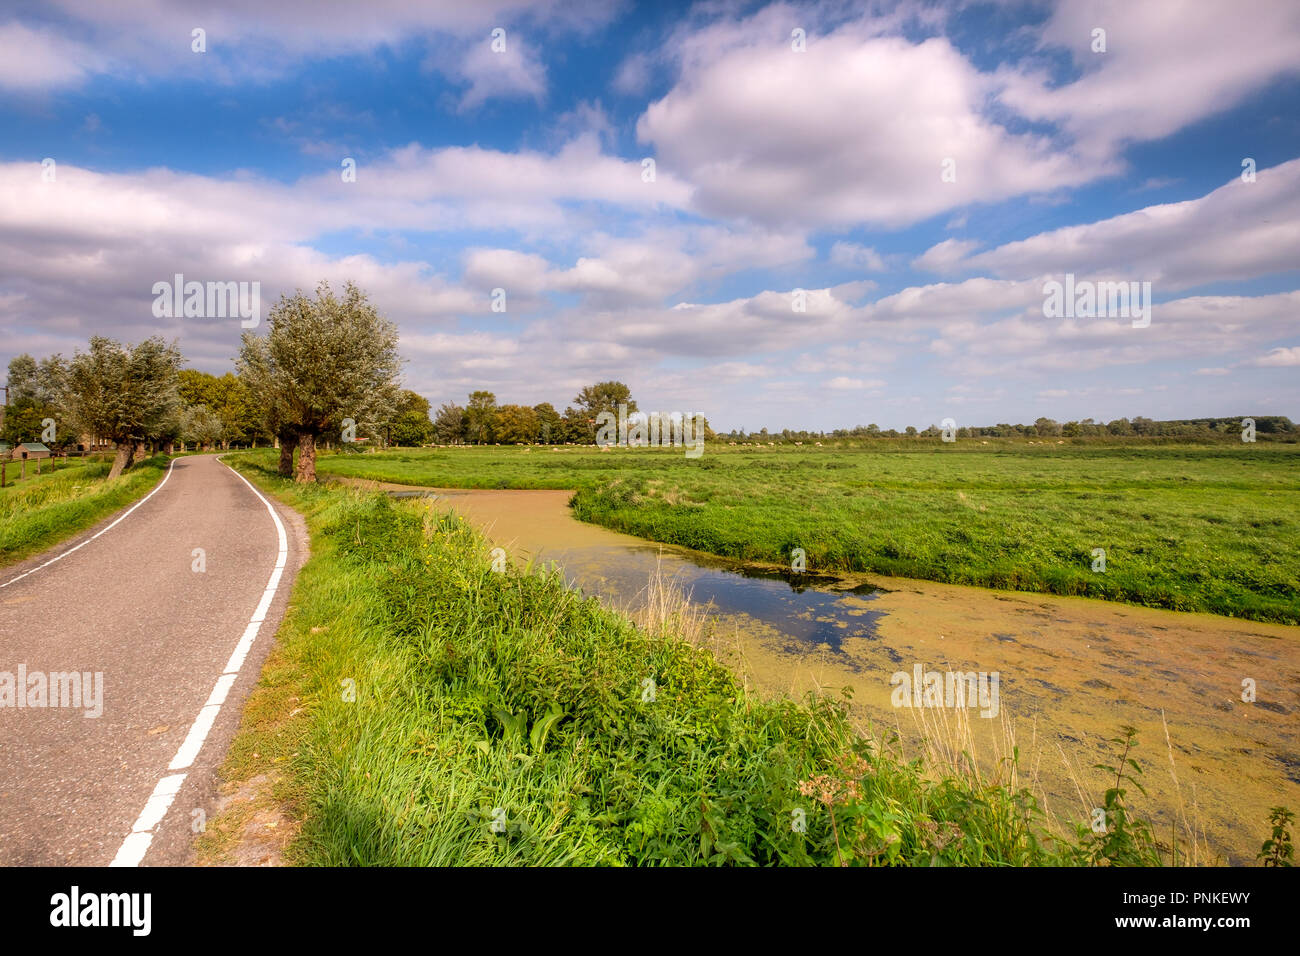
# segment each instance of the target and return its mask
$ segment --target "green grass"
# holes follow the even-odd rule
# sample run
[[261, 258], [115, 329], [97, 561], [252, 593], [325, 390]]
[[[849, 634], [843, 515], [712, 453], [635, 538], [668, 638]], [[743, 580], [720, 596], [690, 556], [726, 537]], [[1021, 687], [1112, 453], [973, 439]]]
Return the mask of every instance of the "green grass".
[[[491, 571], [487, 543], [460, 519], [376, 494], [291, 484], [256, 464], [257, 454], [227, 458], [254, 482], [306, 515], [313, 554], [296, 581], [289, 612], [223, 772], [230, 779], [250, 781], [270, 773], [300, 827], [287, 859], [307, 865], [539, 865], [882, 864], [1029, 865], [1093, 861], [1098, 844], [1046, 838], [1030, 795], [957, 777], [929, 781], [917, 765], [872, 747], [851, 730], [842, 700], [763, 700], [745, 691], [709, 653], [666, 630], [647, 634], [625, 617], [567, 590], [557, 575]], [[1154, 847], [1113, 834], [1106, 853], [1116, 862], [1158, 862]], [[806, 833], [793, 826], [799, 809], [806, 814]], [[647, 679], [656, 684], [654, 701], [644, 700]]]
[[168, 460], [164, 455], [139, 463], [113, 481], [106, 479], [112, 465], [104, 460], [65, 466], [50, 471], [48, 461], [44, 463], [41, 476], [34, 477], [29, 463], [29, 477], [0, 490], [0, 566], [8, 565], [46, 549], [83, 531], [109, 515], [139, 499], [155, 486], [166, 471]]
[[[967, 440], [948, 445], [935, 441], [878, 441], [863, 447], [781, 447], [762, 449], [710, 445], [701, 459], [687, 460], [680, 450], [500, 448], [401, 450], [381, 454], [321, 456], [321, 474], [450, 487], [575, 489], [576, 517], [632, 534], [749, 562], [788, 564], [793, 548], [804, 548], [810, 570], [867, 572], [1005, 589], [1084, 596], [1149, 606], [1295, 624], [1300, 622], [1300, 444], [1141, 445], [1126, 444], [1030, 445], [1023, 442]], [[1106, 550], [1106, 572], [1092, 571], [1094, 548]]]

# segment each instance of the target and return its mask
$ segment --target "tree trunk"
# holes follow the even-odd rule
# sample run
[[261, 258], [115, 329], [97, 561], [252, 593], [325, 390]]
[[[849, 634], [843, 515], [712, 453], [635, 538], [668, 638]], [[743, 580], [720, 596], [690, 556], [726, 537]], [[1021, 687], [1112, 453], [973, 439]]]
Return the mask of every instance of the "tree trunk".
[[299, 437], [299, 457], [296, 476], [296, 483], [314, 483], [316, 479], [316, 458], [315, 435], [304, 431]]
[[133, 465], [149, 457], [149, 451], [147, 443], [138, 441], [135, 445], [131, 464]]
[[288, 434], [284, 433], [277, 436], [276, 441], [276, 446], [279, 450], [278, 474], [284, 478], [292, 477], [294, 473], [294, 453], [295, 443]]
[[115, 457], [108, 476], [109, 479], [118, 477], [132, 462], [134, 455], [135, 443], [131, 441], [124, 441], [118, 443]]

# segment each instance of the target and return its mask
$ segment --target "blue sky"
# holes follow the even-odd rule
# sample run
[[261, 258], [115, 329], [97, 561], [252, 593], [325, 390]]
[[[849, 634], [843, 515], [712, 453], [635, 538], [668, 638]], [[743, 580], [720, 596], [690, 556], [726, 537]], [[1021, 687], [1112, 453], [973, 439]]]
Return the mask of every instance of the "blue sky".
[[[182, 272], [189, 281], [259, 281], [263, 316], [281, 292], [354, 278], [401, 328], [406, 383], [438, 404], [487, 387], [503, 402], [568, 404], [584, 383], [621, 378], [645, 408], [703, 412], [722, 429], [1020, 421], [1300, 413], [1300, 6], [1277, 0], [1252, 5], [1248, 17], [1230, 3], [673, 4], [312, 2], [208, 4], [55, 0], [6, 7], [0, 26], [0, 363], [21, 352], [69, 354], [91, 335], [176, 337], [196, 368], [230, 369], [242, 329], [238, 318], [155, 318], [152, 285]], [[1153, 307], [1147, 328], [1115, 316], [1066, 320], [1043, 315], [1044, 283], [1069, 273], [1091, 282], [1151, 282]], [[490, 310], [495, 288], [506, 290], [506, 313]], [[340, 176], [344, 158], [356, 160], [356, 182]]]

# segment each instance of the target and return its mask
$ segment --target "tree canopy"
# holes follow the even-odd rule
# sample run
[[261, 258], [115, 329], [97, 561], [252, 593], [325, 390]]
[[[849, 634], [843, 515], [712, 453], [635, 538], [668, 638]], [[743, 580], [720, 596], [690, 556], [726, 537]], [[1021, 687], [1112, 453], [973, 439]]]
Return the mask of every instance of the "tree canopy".
[[68, 367], [65, 406], [72, 425], [80, 430], [117, 442], [118, 452], [109, 475], [116, 478], [134, 459], [136, 450], [146, 442], [162, 436], [175, 427], [181, 404], [178, 375], [183, 358], [175, 343], [167, 343], [159, 337], [151, 337], [130, 348], [102, 336], [92, 336], [87, 353], [77, 352]]
[[359, 433], [374, 432], [378, 425], [389, 420], [398, 403], [398, 334], [395, 324], [381, 316], [357, 285], [347, 282], [341, 296], [336, 296], [327, 282], [319, 284], [314, 300], [299, 291], [292, 296], [282, 296], [269, 313], [267, 336], [244, 332], [238, 365], [255, 403], [263, 407], [266, 422], [277, 431], [289, 431], [297, 437], [299, 456], [296, 479], [303, 483], [315, 481], [315, 447], [317, 439], [351, 419]]

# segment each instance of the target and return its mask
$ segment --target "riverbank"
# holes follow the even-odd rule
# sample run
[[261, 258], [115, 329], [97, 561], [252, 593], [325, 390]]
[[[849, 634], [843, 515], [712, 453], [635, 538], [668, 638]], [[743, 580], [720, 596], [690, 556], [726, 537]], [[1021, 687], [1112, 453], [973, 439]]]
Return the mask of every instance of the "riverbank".
[[[1300, 804], [1300, 762], [1294, 732], [1300, 708], [1300, 633], [1291, 627], [1071, 598], [1010, 593], [906, 579], [846, 574], [795, 593], [774, 568], [745, 568], [700, 553], [658, 545], [574, 519], [568, 491], [424, 489], [440, 496], [433, 505], [465, 515], [517, 564], [557, 562], [568, 583], [634, 614], [644, 602], [646, 583], [658, 576], [710, 608], [710, 649], [761, 696], [801, 696], [810, 692], [852, 691], [851, 717], [861, 733], [896, 734], [905, 752], [916, 757], [937, 746], [935, 758], [950, 764], [969, 746], [986, 774], [996, 774], [1000, 762], [1018, 744], [1023, 760], [1018, 780], [1033, 792], [1062, 832], [1101, 806], [1114, 777], [1095, 768], [1106, 762], [1117, 727], [1137, 728], [1145, 794], [1132, 791], [1133, 804], [1164, 833], [1175, 832], [1206, 862], [1249, 863], [1262, 836], [1270, 807]], [[918, 666], [1000, 674], [1000, 713], [993, 719], [943, 727], [944, 712], [893, 707], [892, 675]], [[359, 482], [360, 487], [410, 493], [411, 485]], [[1254, 701], [1242, 700], [1244, 679], [1253, 681]], [[772, 573], [766, 580], [744, 577], [762, 569]]]
[[[747, 689], [705, 649], [686, 641], [672, 604], [638, 628], [626, 616], [574, 594], [559, 575], [494, 570], [489, 543], [463, 519], [438, 513], [427, 502], [287, 483], [235, 456], [235, 467], [306, 516], [312, 536], [312, 558], [299, 577], [291, 609], [225, 769], [233, 790], [263, 777], [293, 837], [284, 845], [284, 861], [313, 864], [837, 864], [1029, 865], [1088, 861], [1103, 845], [1085, 835], [1083, 847], [1049, 838], [1028, 794], [955, 772], [942, 780], [859, 737], [837, 699], [769, 700]], [[222, 862], [243, 844], [244, 817], [212, 820], [201, 844], [205, 862]], [[1118, 862], [1170, 860], [1132, 831], [1106, 843]]]
[[869, 447], [709, 447], [700, 459], [686, 459], [678, 449], [600, 449], [589, 446], [454, 447], [321, 456], [320, 474], [436, 487], [574, 489], [577, 517], [619, 531], [744, 562], [762, 562], [789, 567], [800, 548], [810, 571], [860, 572], [1006, 590], [1089, 597], [1138, 605], [1300, 625], [1300, 444], [1130, 445], [952, 442], [881, 442]]

